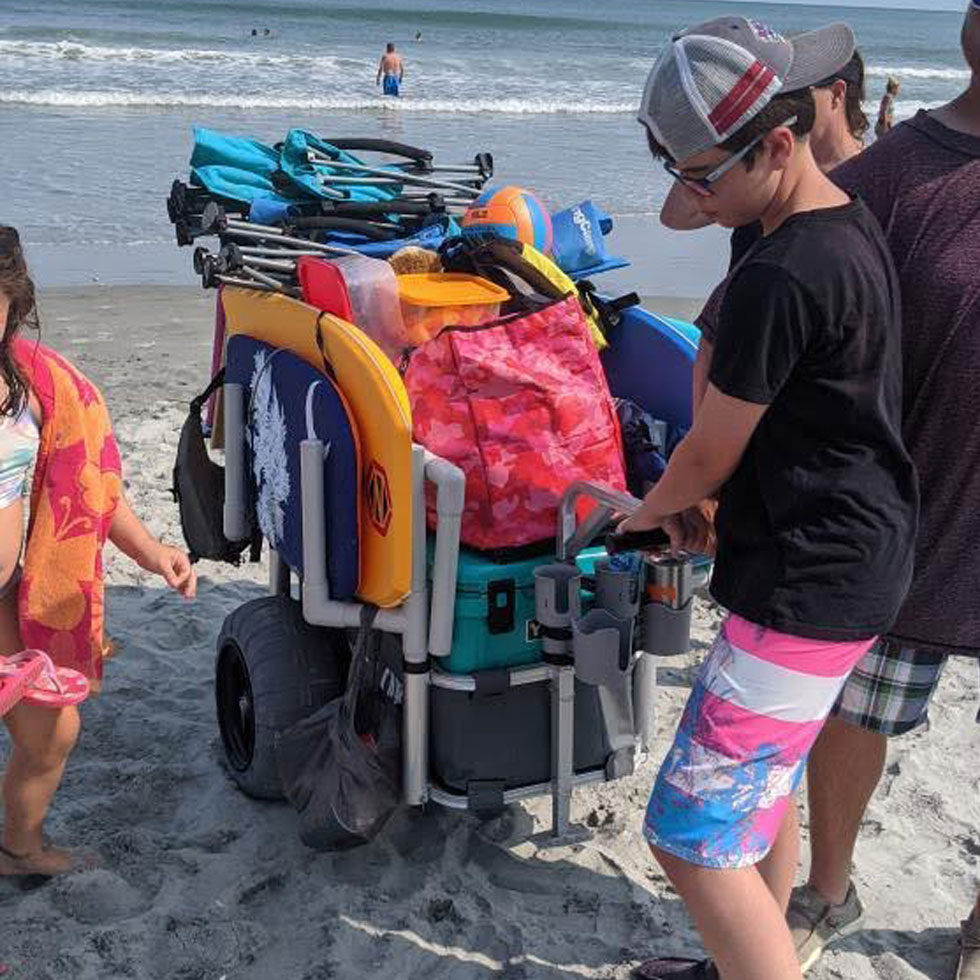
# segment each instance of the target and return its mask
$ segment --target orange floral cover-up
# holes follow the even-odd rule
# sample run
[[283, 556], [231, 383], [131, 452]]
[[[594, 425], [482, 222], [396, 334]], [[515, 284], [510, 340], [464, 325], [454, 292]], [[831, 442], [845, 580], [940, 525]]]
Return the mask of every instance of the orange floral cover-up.
[[109, 651], [104, 636], [104, 577], [102, 553], [122, 490], [121, 459], [112, 431], [108, 410], [98, 389], [63, 357], [40, 344], [20, 338], [13, 346], [14, 356], [42, 407], [40, 441], [31, 492], [30, 515], [19, 596], [20, 634], [25, 647], [45, 650], [58, 666], [74, 668], [97, 682], [102, 676], [103, 660]]

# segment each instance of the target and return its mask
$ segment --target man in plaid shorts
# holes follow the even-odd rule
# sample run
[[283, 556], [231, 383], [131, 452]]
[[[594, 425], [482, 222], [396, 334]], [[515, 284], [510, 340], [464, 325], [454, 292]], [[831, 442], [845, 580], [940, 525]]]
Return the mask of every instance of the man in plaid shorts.
[[[939, 109], [920, 113], [830, 174], [837, 185], [863, 199], [883, 227], [902, 283], [904, 380], [903, 437], [920, 475], [920, 526], [913, 583], [891, 634], [877, 643], [854, 670], [810, 756], [808, 776], [812, 859], [808, 884], [794, 890], [787, 915], [803, 970], [815, 963], [826, 946], [857, 927], [863, 910], [850, 876], [851, 857], [864, 811], [883, 771], [888, 737], [908, 732], [927, 722], [929, 702], [949, 655], [980, 658], [980, 440], [976, 396], [980, 373], [980, 24], [980, 0], [971, 0], [960, 39], [973, 78], [965, 93]], [[958, 980], [980, 980], [980, 898], [962, 927]]]

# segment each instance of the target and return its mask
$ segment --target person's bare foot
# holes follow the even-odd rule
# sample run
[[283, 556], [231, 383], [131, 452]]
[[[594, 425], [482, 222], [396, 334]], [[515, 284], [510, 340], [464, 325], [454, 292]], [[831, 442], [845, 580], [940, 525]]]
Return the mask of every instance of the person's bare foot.
[[97, 866], [99, 862], [97, 856], [89, 852], [52, 846], [48, 846], [36, 852], [20, 855], [14, 853], [0, 846], [0, 877], [9, 876], [38, 876], [51, 877]]

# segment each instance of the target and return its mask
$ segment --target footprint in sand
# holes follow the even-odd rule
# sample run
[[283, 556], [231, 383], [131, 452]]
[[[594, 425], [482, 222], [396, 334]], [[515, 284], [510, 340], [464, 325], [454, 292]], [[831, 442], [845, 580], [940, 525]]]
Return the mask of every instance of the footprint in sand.
[[70, 875], [59, 881], [53, 896], [53, 903], [64, 915], [84, 924], [95, 925], [116, 922], [141, 914], [149, 908], [150, 902], [119, 876], [106, 869], [94, 869]]

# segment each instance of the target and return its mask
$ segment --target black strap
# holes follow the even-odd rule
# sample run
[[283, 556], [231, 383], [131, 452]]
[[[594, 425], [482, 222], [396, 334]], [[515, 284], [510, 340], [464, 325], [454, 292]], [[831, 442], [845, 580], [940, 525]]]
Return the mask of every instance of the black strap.
[[550, 300], [561, 300], [570, 293], [556, 285], [546, 274], [524, 257], [521, 243], [501, 238], [491, 234], [473, 234], [467, 236], [448, 239], [439, 250], [444, 267], [450, 271], [468, 271], [487, 278], [506, 289], [513, 295], [514, 287], [510, 277], [521, 282], [537, 294]]
[[620, 322], [622, 311], [640, 303], [640, 298], [637, 293], [633, 292], [611, 299], [607, 299], [599, 295], [593, 283], [588, 280], [582, 280], [577, 283], [580, 300], [587, 313], [595, 313], [599, 327], [607, 341]]
[[369, 604], [364, 604], [361, 609], [359, 630], [348, 674], [347, 684], [341, 709], [341, 716], [345, 724], [353, 725], [358, 698], [365, 671], [373, 657], [370, 641], [373, 633], [373, 625], [379, 611], [379, 607]]
[[322, 317], [326, 314], [321, 313], [317, 320], [315, 336], [315, 342], [323, 363], [323, 368], [324, 372], [329, 378], [335, 382], [337, 381], [336, 374], [332, 365], [328, 360], [325, 348], [325, 341], [323, 336]]
[[388, 241], [404, 234], [404, 229], [394, 225], [383, 227], [373, 222], [344, 216], [316, 216], [294, 218], [290, 219], [290, 225], [292, 229], [305, 230], [343, 231], [361, 235], [374, 241]]
[[420, 164], [431, 164], [432, 158], [431, 151], [400, 143], [382, 139], [372, 138], [342, 138], [322, 141], [339, 150], [367, 151], [380, 152], [403, 157], [414, 161]]
[[213, 377], [204, 391], [190, 402], [190, 406], [191, 410], [199, 413], [206, 402], [217, 389], [224, 383], [225, 375], [225, 369], [223, 366]]

